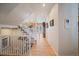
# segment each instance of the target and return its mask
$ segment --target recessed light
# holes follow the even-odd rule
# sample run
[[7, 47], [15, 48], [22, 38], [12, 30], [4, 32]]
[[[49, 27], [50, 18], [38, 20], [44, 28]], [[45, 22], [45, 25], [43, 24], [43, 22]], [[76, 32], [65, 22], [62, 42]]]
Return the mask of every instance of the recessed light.
[[43, 3], [43, 7], [45, 7], [45, 3]]

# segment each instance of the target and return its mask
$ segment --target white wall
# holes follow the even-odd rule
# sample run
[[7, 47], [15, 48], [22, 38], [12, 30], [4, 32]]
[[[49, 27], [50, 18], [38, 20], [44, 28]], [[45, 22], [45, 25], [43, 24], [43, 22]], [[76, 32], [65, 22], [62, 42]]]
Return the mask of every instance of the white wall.
[[[71, 4], [66, 3], [68, 4], [64, 3], [66, 4], [60, 4], [58, 5], [58, 9], [59, 23], [59, 55], [77, 55], [78, 51], [78, 22], [76, 21], [78, 21], [77, 17], [78, 19], [78, 5], [77, 4], [69, 3]], [[66, 28], [65, 21], [66, 23], [66, 19], [69, 19], [69, 26], [68, 24], [69, 28]]]
[[[47, 29], [46, 30], [47, 35], [46, 33], [48, 41], [48, 42], [53, 49], [54, 47], [54, 51], [55, 51], [57, 55], [77, 55], [78, 53], [78, 18], [77, 20], [78, 16], [78, 4], [69, 3], [71, 4], [66, 3], [64, 4], [55, 4], [52, 9], [47, 18], [47, 21], [45, 22], [50, 22], [50, 20], [54, 19], [54, 26], [52, 27], [50, 27]], [[68, 24], [69, 28], [66, 28], [66, 24], [65, 26], [66, 22], [65, 24], [66, 19], [69, 19], [69, 26]]]
[[9, 36], [13, 35], [11, 36], [15, 35], [13, 36], [18, 35], [22, 35], [22, 32], [18, 29], [13, 29], [3, 28], [5, 29], [0, 29], [0, 35], [11, 35]]
[[[47, 30], [46, 28], [46, 33], [48, 41], [48, 42], [50, 45], [53, 50], [54, 48], [55, 53], [58, 54], [58, 38], [59, 40], [58, 33], [58, 4], [55, 4], [52, 9], [47, 18], [47, 22], [50, 23], [50, 20], [54, 19], [54, 26], [48, 28]], [[50, 24], [48, 25], [50, 26]]]

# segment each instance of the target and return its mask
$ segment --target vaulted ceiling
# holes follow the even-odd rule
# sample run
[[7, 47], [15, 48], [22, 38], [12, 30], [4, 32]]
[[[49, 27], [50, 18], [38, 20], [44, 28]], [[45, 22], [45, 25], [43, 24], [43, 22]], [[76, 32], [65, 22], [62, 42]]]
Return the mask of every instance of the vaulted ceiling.
[[47, 6], [43, 7], [42, 3], [40, 4], [41, 3], [36, 4], [38, 3], [30, 3], [32, 4], [28, 3], [0, 3], [0, 24], [11, 25], [18, 25], [22, 23], [24, 21], [30, 21], [34, 19], [42, 17], [43, 18], [45, 18], [47, 16], [54, 4], [44, 4]]

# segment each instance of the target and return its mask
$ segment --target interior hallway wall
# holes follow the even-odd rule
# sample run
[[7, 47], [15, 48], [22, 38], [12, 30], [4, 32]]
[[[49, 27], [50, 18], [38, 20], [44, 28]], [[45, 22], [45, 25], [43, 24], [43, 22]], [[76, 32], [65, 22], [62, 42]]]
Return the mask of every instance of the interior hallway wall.
[[[55, 51], [57, 55], [78, 55], [78, 4], [70, 3], [69, 4], [67, 3], [63, 4], [55, 4], [52, 9], [47, 18], [47, 21], [45, 21], [49, 23], [49, 28], [46, 29], [46, 37], [47, 35], [48, 42], [52, 48], [54, 48]], [[54, 19], [54, 26], [50, 27], [50, 20], [51, 20]], [[69, 24], [66, 24], [66, 19], [69, 19]]]
[[[52, 8], [52, 9], [47, 18], [47, 21], [49, 25], [49, 28], [46, 29], [46, 35], [48, 42], [51, 47], [55, 52], [55, 54], [59, 55], [58, 54], [58, 38], [59, 40], [58, 32], [59, 28], [58, 30], [58, 21], [59, 23], [58, 16], [58, 4], [55, 4]], [[54, 19], [54, 26], [51, 26], [50, 28], [50, 20], [51, 20]]]
[[[71, 3], [67, 4], [69, 3], [65, 4], [67, 3], [63, 4], [59, 4], [58, 6], [58, 10], [59, 22], [59, 55], [78, 55], [78, 4]], [[69, 24], [66, 24], [66, 19], [69, 19]]]
[[18, 29], [13, 29], [3, 28], [5, 29], [0, 29], [0, 35], [11, 35], [9, 36], [13, 35], [11, 36], [15, 35], [13, 36], [18, 35], [22, 35], [22, 32]]

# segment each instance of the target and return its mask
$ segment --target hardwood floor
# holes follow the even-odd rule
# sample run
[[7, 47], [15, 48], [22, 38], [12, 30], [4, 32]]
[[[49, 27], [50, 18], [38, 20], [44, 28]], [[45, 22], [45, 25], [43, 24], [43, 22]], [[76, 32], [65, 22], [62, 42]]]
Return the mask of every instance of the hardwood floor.
[[47, 41], [47, 39], [42, 38], [42, 35], [38, 35], [37, 38], [38, 36], [37, 41], [35, 45], [34, 43], [31, 49], [29, 53], [29, 50], [27, 54], [27, 52], [23, 52], [18, 50], [16, 50], [12, 48], [13, 49], [7, 49], [1, 52], [0, 51], [0, 55], [11, 56], [31, 56], [29, 55], [34, 56], [55, 56], [55, 54], [53, 50], [51, 48]]
[[55, 56], [55, 53], [54, 52], [49, 45], [46, 39], [42, 38], [41, 40], [41, 38], [37, 40], [37, 44], [35, 44], [33, 45], [31, 53], [33, 53], [30, 55], [35, 56]]

